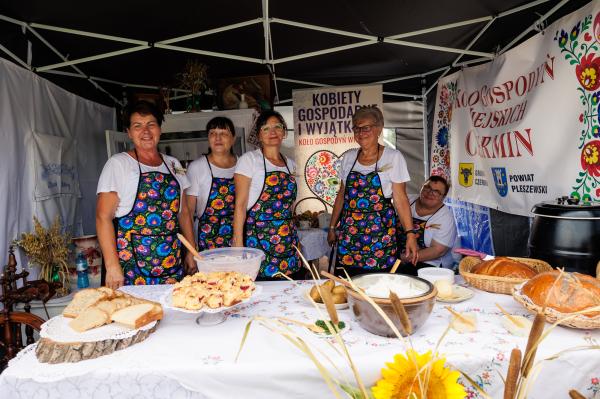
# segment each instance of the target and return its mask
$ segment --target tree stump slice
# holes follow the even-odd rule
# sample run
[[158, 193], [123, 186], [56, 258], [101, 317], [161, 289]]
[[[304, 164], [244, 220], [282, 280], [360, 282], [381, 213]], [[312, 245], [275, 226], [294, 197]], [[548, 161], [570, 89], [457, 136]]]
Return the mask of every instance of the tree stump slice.
[[84, 342], [57, 342], [47, 338], [42, 338], [38, 341], [36, 349], [36, 356], [41, 363], [57, 364], [58, 363], [72, 363], [95, 358], [113, 353], [113, 352], [124, 349], [143, 341], [152, 333], [156, 330], [159, 322], [158, 320], [154, 327], [146, 330], [140, 330], [132, 336], [121, 339], [108, 339], [100, 341]]

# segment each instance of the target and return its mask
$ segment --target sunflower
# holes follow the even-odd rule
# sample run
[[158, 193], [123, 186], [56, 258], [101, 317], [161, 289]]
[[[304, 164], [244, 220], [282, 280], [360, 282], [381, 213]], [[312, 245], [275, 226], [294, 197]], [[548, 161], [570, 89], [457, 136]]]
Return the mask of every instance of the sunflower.
[[[464, 387], [457, 381], [460, 375], [458, 371], [452, 371], [444, 366], [445, 358], [432, 358], [431, 350], [421, 355], [413, 350], [408, 350], [405, 355], [397, 354], [393, 363], [386, 363], [387, 368], [382, 369], [382, 377], [372, 389], [373, 396], [377, 399], [405, 399], [410, 397], [423, 398], [420, 383], [426, 390], [426, 397], [430, 399], [461, 399], [467, 397]], [[425, 378], [429, 373], [429, 379]]]

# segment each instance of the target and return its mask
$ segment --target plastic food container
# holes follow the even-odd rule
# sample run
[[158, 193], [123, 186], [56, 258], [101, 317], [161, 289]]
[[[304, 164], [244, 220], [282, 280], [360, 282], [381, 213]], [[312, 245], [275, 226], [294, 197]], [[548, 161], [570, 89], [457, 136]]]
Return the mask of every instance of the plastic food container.
[[197, 267], [200, 272], [229, 271], [235, 271], [249, 275], [254, 280], [259, 272], [260, 266], [265, 257], [264, 253], [259, 249], [244, 247], [232, 247], [228, 248], [219, 248], [204, 251], [200, 253], [201, 259], [196, 259]]
[[426, 267], [418, 270], [417, 272], [418, 276], [432, 283], [432, 284], [439, 280], [443, 280], [447, 281], [450, 285], [454, 285], [454, 270], [437, 267]]

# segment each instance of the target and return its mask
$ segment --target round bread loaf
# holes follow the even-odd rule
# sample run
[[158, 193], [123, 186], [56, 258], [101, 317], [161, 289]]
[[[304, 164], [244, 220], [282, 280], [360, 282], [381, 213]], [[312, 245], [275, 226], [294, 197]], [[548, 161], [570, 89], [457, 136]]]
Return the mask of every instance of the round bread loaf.
[[[522, 288], [522, 293], [537, 305], [541, 307], [546, 306], [562, 313], [571, 313], [594, 307], [600, 306], [600, 280], [587, 275], [576, 273], [567, 273], [556, 270], [554, 271], [541, 273], [527, 281]], [[586, 314], [584, 316], [593, 317], [600, 315], [600, 311], [595, 311]]]
[[536, 275], [537, 271], [531, 267], [525, 264], [509, 258], [503, 257], [496, 257], [495, 259], [481, 262], [472, 268], [471, 273], [493, 276], [524, 279], [528, 279]]

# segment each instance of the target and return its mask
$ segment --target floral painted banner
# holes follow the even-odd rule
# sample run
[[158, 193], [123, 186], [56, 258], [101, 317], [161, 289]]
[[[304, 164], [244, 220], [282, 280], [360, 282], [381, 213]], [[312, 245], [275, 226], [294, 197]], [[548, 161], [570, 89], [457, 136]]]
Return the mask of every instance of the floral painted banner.
[[451, 198], [495, 208], [509, 213], [530, 216], [530, 209], [537, 203], [566, 195], [575, 196], [586, 202], [600, 200], [600, 3], [592, 2], [581, 9], [557, 21], [538, 34], [517, 47], [497, 57], [490, 63], [462, 70], [441, 80], [438, 86], [432, 148], [432, 174], [445, 175], [452, 181]]
[[352, 125], [352, 117], [356, 109], [365, 105], [375, 105], [382, 109], [383, 98], [381, 84], [370, 86], [334, 87], [313, 89], [293, 90], [295, 148], [295, 157], [298, 174], [298, 201], [311, 198], [315, 201], [322, 201], [321, 205], [306, 201], [307, 209], [314, 211], [323, 210], [323, 203], [331, 210], [340, 186], [340, 180], [341, 158], [348, 149], [359, 147], [356, 143], [351, 129]]

